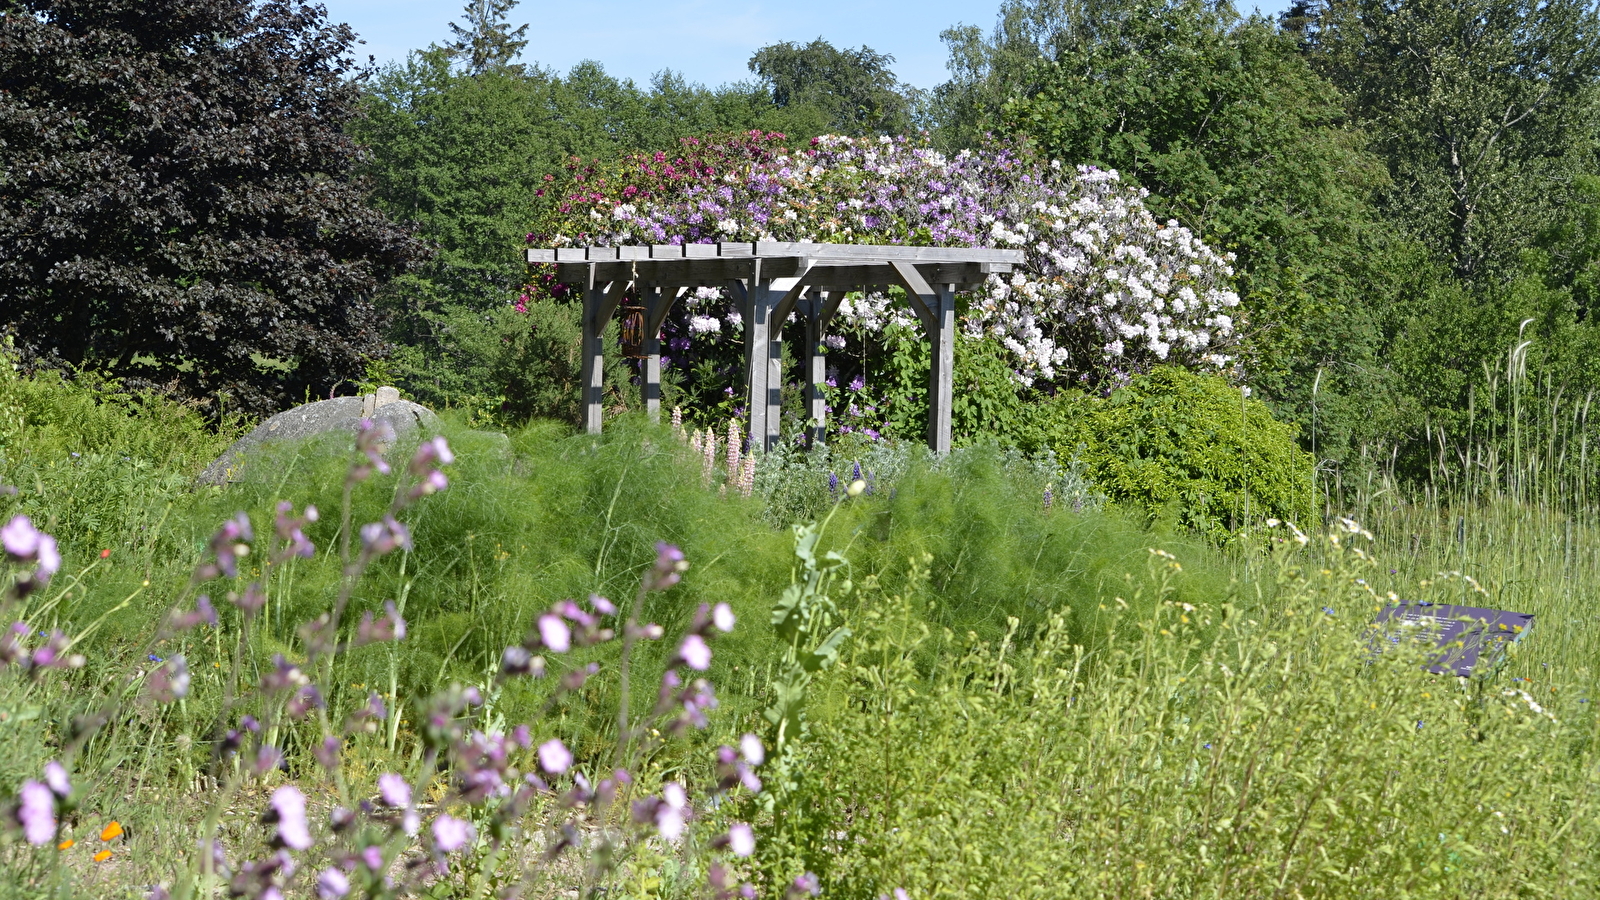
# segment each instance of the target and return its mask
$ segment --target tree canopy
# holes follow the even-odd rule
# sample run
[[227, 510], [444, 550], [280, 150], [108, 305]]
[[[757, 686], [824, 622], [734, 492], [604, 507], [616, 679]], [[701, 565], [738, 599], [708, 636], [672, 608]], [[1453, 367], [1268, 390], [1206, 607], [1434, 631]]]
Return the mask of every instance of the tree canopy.
[[343, 129], [356, 114], [360, 91], [347, 53], [354, 37], [347, 27], [327, 24], [320, 6], [294, 0], [13, 0], [0, 8], [0, 140], [6, 163], [0, 171], [0, 321], [30, 364], [102, 367], [137, 384], [169, 386], [199, 398], [225, 393], [234, 407], [263, 411], [361, 376], [368, 360], [386, 349], [373, 292], [417, 261], [423, 249], [410, 233], [370, 206], [353, 178], [362, 151]]

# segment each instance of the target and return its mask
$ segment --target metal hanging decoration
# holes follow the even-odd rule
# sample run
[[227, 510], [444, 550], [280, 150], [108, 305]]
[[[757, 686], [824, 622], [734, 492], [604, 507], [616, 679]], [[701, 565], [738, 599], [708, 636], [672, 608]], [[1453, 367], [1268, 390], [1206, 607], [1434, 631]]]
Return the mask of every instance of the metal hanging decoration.
[[645, 351], [646, 335], [646, 307], [640, 304], [640, 299], [637, 289], [630, 288], [625, 296], [623, 305], [618, 308], [619, 326], [619, 342], [623, 357], [633, 359], [645, 359], [649, 354]]

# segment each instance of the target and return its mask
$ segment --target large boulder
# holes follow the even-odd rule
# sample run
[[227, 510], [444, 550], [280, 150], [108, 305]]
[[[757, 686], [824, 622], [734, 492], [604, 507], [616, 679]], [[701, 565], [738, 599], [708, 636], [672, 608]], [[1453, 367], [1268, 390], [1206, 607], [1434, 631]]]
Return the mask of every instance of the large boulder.
[[242, 480], [247, 456], [268, 444], [303, 440], [337, 434], [354, 435], [363, 419], [389, 423], [399, 443], [408, 444], [437, 433], [440, 421], [432, 411], [423, 406], [400, 398], [398, 390], [392, 387], [382, 387], [375, 394], [358, 397], [342, 397], [300, 405], [271, 417], [237, 441], [201, 473], [197, 480], [201, 484], [222, 485]]

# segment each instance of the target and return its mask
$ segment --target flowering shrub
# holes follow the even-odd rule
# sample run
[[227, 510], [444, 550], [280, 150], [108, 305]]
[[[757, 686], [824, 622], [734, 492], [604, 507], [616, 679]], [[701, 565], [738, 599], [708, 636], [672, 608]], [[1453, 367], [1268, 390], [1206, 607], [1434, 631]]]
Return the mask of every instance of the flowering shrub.
[[[542, 217], [527, 238], [534, 244], [595, 246], [771, 240], [985, 247], [1026, 250], [1028, 263], [1008, 277], [995, 275], [963, 301], [962, 325], [967, 336], [992, 336], [1008, 348], [1021, 383], [1118, 381], [1163, 362], [1198, 368], [1226, 367], [1238, 326], [1238, 295], [1230, 288], [1232, 256], [1217, 253], [1176, 222], [1158, 223], [1143, 203], [1144, 193], [1123, 184], [1116, 172], [1036, 160], [1025, 147], [1002, 145], [947, 156], [909, 139], [820, 137], [799, 150], [785, 146], [782, 135], [756, 132], [724, 138], [684, 140], [678, 154], [638, 154], [608, 168], [573, 163], [561, 185], [548, 175]], [[714, 342], [743, 324], [721, 288], [701, 288], [688, 294], [666, 339], [670, 354], [689, 355], [695, 341]], [[840, 325], [869, 335], [892, 323], [913, 325], [911, 311], [890, 292], [851, 296], [840, 308]], [[559, 290], [537, 272], [532, 289]], [[842, 350], [845, 342], [835, 335], [829, 346]]]
[[[227, 895], [260, 899], [406, 896], [435, 883], [493, 876], [514, 896], [561, 856], [579, 854], [585, 896], [649, 841], [693, 842], [707, 897], [754, 897], [754, 888], [734, 875], [737, 863], [755, 852], [754, 829], [709, 812], [733, 794], [760, 792], [764, 746], [754, 734], [715, 751], [714, 779], [702, 793], [672, 780], [651, 791], [634, 774], [663, 741], [707, 726], [718, 701], [711, 684], [699, 674], [710, 667], [715, 636], [733, 630], [736, 618], [727, 604], [703, 604], [671, 653], [653, 705], [630, 714], [630, 666], [638, 643], [664, 639], [663, 627], [641, 620], [647, 596], [678, 585], [689, 565], [679, 548], [662, 542], [626, 609], [596, 594], [583, 603], [564, 600], [537, 616], [523, 641], [503, 649], [498, 673], [481, 685], [450, 685], [419, 701], [412, 722], [418, 747], [411, 770], [377, 773], [375, 796], [361, 796], [345, 763], [353, 745], [392, 717], [384, 698], [374, 691], [343, 712], [333, 709], [339, 656], [366, 645], [404, 642], [409, 627], [395, 602], [356, 617], [346, 614], [364, 574], [378, 559], [413, 545], [404, 512], [425, 497], [448, 489], [453, 452], [442, 437], [423, 442], [403, 470], [387, 511], [377, 521], [352, 528], [350, 497], [358, 484], [394, 472], [388, 456], [396, 438], [386, 425], [363, 422], [345, 482], [339, 557], [343, 576], [330, 607], [300, 626], [298, 651], [278, 653], [254, 682], [237, 654], [215, 746], [219, 776], [210, 816], [188, 840], [198, 851], [178, 861], [171, 880], [149, 886], [147, 898]], [[80, 719], [41, 772], [0, 803], [11, 828], [0, 826], [0, 859], [19, 847], [60, 855], [75, 844], [62, 831], [81, 800], [73, 782], [76, 758], [94, 732], [143, 710], [187, 700], [193, 681], [183, 653], [163, 658], [152, 651], [191, 632], [223, 628], [219, 606], [240, 624], [241, 649], [269, 601], [290, 588], [280, 574], [292, 560], [317, 555], [306, 531], [319, 511], [280, 502], [271, 532], [260, 536], [245, 512], [231, 517], [209, 538], [201, 560], [140, 658], [152, 665], [128, 672], [97, 713]], [[615, 752], [597, 764], [582, 763], [546, 722], [509, 723], [489, 708], [508, 680], [545, 677], [551, 658], [615, 640], [621, 641]], [[0, 545], [15, 572], [9, 592], [0, 597], [0, 618], [20, 617], [0, 638], [0, 679], [41, 680], [52, 670], [82, 667], [86, 659], [70, 650], [85, 636], [38, 631], [27, 620], [61, 602], [55, 597], [29, 613], [28, 602], [62, 566], [56, 542], [22, 514], [0, 528]], [[265, 796], [258, 818], [266, 841], [237, 842], [218, 826], [223, 810], [250, 803], [251, 796]], [[219, 579], [250, 579], [242, 560], [260, 555], [262, 576], [216, 605], [203, 590]], [[555, 681], [552, 702], [583, 690], [599, 664], [574, 665]], [[531, 863], [510, 853], [509, 842], [531, 828], [549, 827], [547, 844]], [[121, 835], [113, 821], [102, 841]]]

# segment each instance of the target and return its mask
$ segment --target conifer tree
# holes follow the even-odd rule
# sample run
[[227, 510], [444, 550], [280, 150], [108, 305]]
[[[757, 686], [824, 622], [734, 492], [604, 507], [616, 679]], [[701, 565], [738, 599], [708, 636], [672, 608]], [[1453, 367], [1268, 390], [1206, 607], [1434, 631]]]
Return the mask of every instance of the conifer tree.
[[469, 0], [462, 17], [467, 27], [450, 22], [450, 29], [457, 39], [445, 47], [452, 58], [464, 63], [469, 73], [476, 75], [492, 69], [508, 67], [528, 43], [526, 35], [529, 26], [524, 24], [513, 30], [506, 19], [510, 11], [519, 4], [519, 0]]

